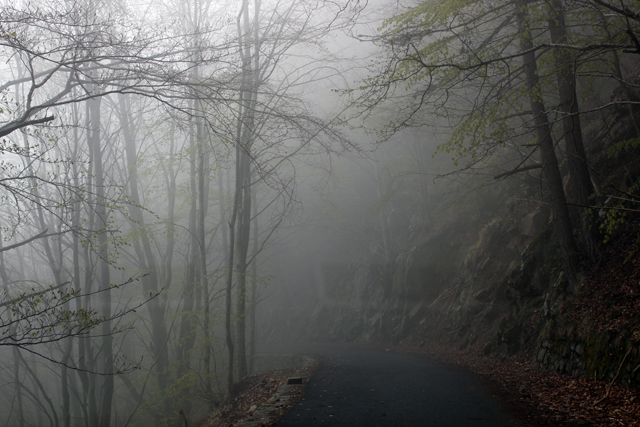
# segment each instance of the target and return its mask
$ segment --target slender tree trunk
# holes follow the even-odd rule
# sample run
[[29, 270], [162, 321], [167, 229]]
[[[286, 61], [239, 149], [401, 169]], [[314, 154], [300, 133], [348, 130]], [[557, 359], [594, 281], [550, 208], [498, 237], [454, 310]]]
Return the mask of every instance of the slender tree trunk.
[[[36, 381], [27, 369], [26, 364], [31, 363], [33, 367], [32, 372], [35, 372], [37, 377], [38, 371], [38, 366], [35, 361], [36, 356], [32, 354], [28, 354], [27, 357], [31, 356], [31, 360], [26, 360], [20, 351], [16, 351], [13, 355], [19, 358], [19, 363], [25, 364], [25, 371], [29, 376], [31, 380], [31, 390], [30, 394], [35, 402], [42, 409], [35, 414], [37, 418], [36, 425], [40, 426], [45, 424], [43, 415], [46, 415], [49, 420], [51, 425], [53, 425], [54, 421], [47, 411], [43, 403], [41, 403], [42, 399], [46, 399], [46, 396], [41, 399], [40, 390]], [[27, 256], [22, 250], [22, 248], [15, 249], [18, 254], [18, 264], [19, 268], [18, 275], [20, 277], [25, 277], [25, 259]], [[26, 387], [23, 380], [21, 383], [21, 389]], [[25, 381], [27, 376], [25, 374]]]
[[[178, 378], [184, 375], [190, 370], [190, 363], [191, 351], [195, 342], [196, 329], [198, 324], [195, 320], [194, 312], [198, 290], [201, 286], [198, 284], [200, 267], [200, 252], [197, 237], [197, 200], [198, 202], [196, 151], [197, 147], [196, 135], [197, 131], [191, 127], [189, 147], [190, 152], [189, 161], [190, 168], [189, 189], [190, 200], [189, 223], [189, 243], [190, 247], [188, 257], [187, 275], [185, 283], [182, 315], [179, 338], [178, 361], [180, 364], [178, 370]], [[183, 408], [187, 413], [189, 408]]]
[[[135, 136], [131, 126], [131, 114], [125, 95], [120, 95], [120, 119], [125, 145], [126, 160], [128, 171], [129, 192], [134, 203], [129, 205], [130, 214], [138, 228], [142, 229], [140, 236], [144, 256], [140, 261], [148, 273], [142, 280], [143, 286], [143, 295], [147, 297], [158, 293], [158, 269], [147, 231], [142, 210], [139, 205], [141, 198], [138, 190], [137, 159], [137, 152]], [[169, 361], [167, 343], [167, 333], [165, 315], [165, 309], [160, 298], [153, 298], [145, 304], [150, 316], [152, 332], [153, 354], [158, 385], [161, 392], [166, 390]]]
[[[221, 221], [223, 225], [227, 223], [226, 215], [227, 211], [226, 200], [226, 195], [229, 193], [225, 191], [224, 184], [224, 174], [222, 170], [218, 170], [218, 182], [219, 204], [219, 210]], [[227, 228], [223, 227], [222, 230], [222, 242], [223, 252], [225, 255], [228, 254], [229, 247], [228, 236], [228, 232]]]
[[[62, 402], [61, 415], [62, 427], [70, 427], [71, 422], [70, 405], [69, 376], [69, 371], [67, 366], [71, 356], [73, 340], [71, 336], [60, 345], [64, 348], [60, 368], [60, 374], [61, 378], [60, 387], [60, 395]], [[63, 284], [62, 271], [62, 248], [59, 246], [54, 252], [48, 238], [42, 238], [41, 242], [56, 284]], [[35, 212], [36, 218], [33, 219], [38, 222], [41, 230], [51, 229], [53, 225], [45, 220], [42, 206], [39, 205]], [[40, 198], [40, 194], [37, 181], [34, 180], [32, 190], [36, 197]], [[70, 304], [68, 301], [63, 304], [63, 310], [70, 310]]]
[[247, 259], [250, 237], [251, 202], [250, 163], [250, 158], [244, 151], [242, 154], [243, 159], [242, 172], [243, 178], [242, 182], [241, 197], [242, 201], [238, 212], [239, 218], [237, 233], [238, 235], [236, 271], [237, 269], [237, 296], [236, 307], [237, 321], [236, 334], [237, 356], [237, 365], [238, 379], [240, 380], [247, 376], [246, 337], [246, 293]]
[[[71, 410], [70, 403], [69, 380], [69, 369], [63, 365], [61, 367], [61, 385], [62, 407], [62, 425], [65, 427], [71, 427]], [[64, 351], [62, 361], [66, 366], [69, 362], [72, 349], [72, 342], [70, 340], [64, 344]], [[69, 309], [67, 305], [65, 309]]]
[[83, 405], [82, 398], [80, 394], [81, 389], [78, 386], [77, 377], [73, 373], [69, 377], [70, 390], [73, 392], [72, 406], [71, 409], [72, 415], [77, 421], [71, 424], [75, 426], [86, 425], [88, 418], [88, 414], [87, 409], [85, 405]]
[[249, 364], [248, 371], [250, 375], [254, 374], [254, 367], [256, 348], [256, 320], [257, 298], [257, 258], [259, 246], [258, 244], [259, 229], [256, 190], [252, 191], [252, 198], [253, 222], [253, 242], [251, 267], [252, 271], [251, 286], [251, 300], [249, 316]]
[[[554, 53], [555, 59], [555, 67], [558, 84], [558, 90], [560, 101], [559, 109], [563, 117], [562, 120], [564, 137], [570, 174], [570, 186], [573, 190], [574, 202], [579, 205], [580, 227], [583, 244], [591, 261], [595, 261], [598, 254], [595, 224], [590, 221], [589, 215], [584, 206], [589, 206], [594, 189], [592, 183], [588, 167], [582, 134], [580, 113], [576, 91], [575, 73], [573, 63], [569, 60], [572, 56], [568, 49], [556, 48]], [[551, 0], [549, 26], [551, 39], [554, 44], [564, 44], [568, 41], [562, 0]]]
[[[70, 358], [72, 349], [72, 342], [70, 339], [60, 345], [64, 348], [60, 373], [61, 377], [60, 388], [60, 395], [62, 402], [61, 412], [62, 424], [65, 427], [70, 427], [70, 396], [68, 380], [69, 371], [66, 366]], [[40, 240], [48, 262], [49, 267], [54, 277], [55, 284], [59, 284], [63, 283], [62, 274], [63, 269], [62, 260], [62, 248], [58, 239], [58, 248], [52, 249], [49, 238], [44, 238]], [[39, 224], [41, 230], [53, 229], [53, 224], [47, 221], [45, 218], [42, 205], [37, 205], [36, 209], [32, 211], [35, 223]], [[37, 199], [42, 199], [37, 179], [32, 178], [32, 192]], [[23, 134], [23, 139], [25, 150], [29, 146], [26, 134]], [[68, 301], [63, 304], [63, 310], [70, 310], [70, 305]], [[55, 419], [57, 420], [57, 412], [55, 408], [51, 408], [56, 414]]]
[[[92, 160], [95, 177], [95, 191], [96, 197], [95, 204], [97, 232], [99, 263], [99, 274], [98, 282], [101, 290], [100, 299], [100, 316], [105, 318], [101, 325], [102, 342], [100, 352], [100, 363], [99, 368], [102, 373], [113, 373], [113, 339], [111, 333], [111, 310], [110, 271], [109, 250], [107, 236], [108, 229], [107, 204], [105, 189], [105, 178], [102, 160], [100, 119], [101, 107], [101, 98], [98, 97], [88, 100], [91, 124], [90, 143], [93, 147], [92, 152], [93, 156]], [[102, 377], [100, 390], [101, 395], [99, 426], [104, 427], [110, 427], [113, 394], [114, 390], [114, 380], [113, 375], [106, 375]]]
[[164, 260], [165, 264], [164, 285], [164, 289], [168, 290], [172, 281], [172, 264], [174, 251], [175, 233], [175, 213], [176, 175], [174, 171], [174, 142], [173, 133], [172, 133], [170, 142], [169, 161], [167, 168], [167, 190], [168, 194], [167, 209], [167, 222], [168, 220], [167, 231], [168, 239], [166, 252]]
[[[79, 232], [81, 225], [80, 221], [81, 209], [81, 201], [76, 198], [72, 216], [72, 226], [73, 230], [72, 239], [72, 251], [73, 273], [72, 281], [74, 290], [80, 292], [82, 287], [81, 281], [80, 262], [80, 251]], [[74, 141], [72, 171], [74, 187], [78, 190], [80, 187], [78, 166], [79, 160], [80, 140], [77, 127], [75, 125], [73, 135]], [[76, 340], [78, 344], [79, 365], [82, 369], [84, 365], [84, 340]], [[78, 111], [78, 104], [73, 104], [72, 111], [74, 123], [80, 123]], [[75, 298], [75, 308], [78, 312], [83, 309], [82, 298]], [[82, 383], [86, 382], [87, 372], [77, 372], [80, 378]], [[86, 402], [80, 402], [79, 403], [86, 411]], [[85, 425], [89, 422], [88, 418], [84, 417]]]
[[43, 409], [47, 415], [50, 419], [53, 426], [58, 427], [59, 423], [58, 415], [54, 404], [51, 398], [46, 391], [44, 386], [38, 377], [37, 373], [32, 369], [23, 357], [19, 351], [18, 355], [23, 366], [25, 367], [26, 371], [31, 377], [34, 383], [37, 388], [41, 393], [43, 398], [51, 411], [51, 415], [47, 412], [43, 404]]
[[231, 217], [229, 223], [229, 252], [227, 268], [227, 277], [225, 293], [225, 337], [228, 353], [228, 361], [227, 384], [230, 392], [234, 381], [234, 353], [235, 347], [233, 339], [231, 319], [232, 311], [233, 270], [234, 266], [235, 242], [235, 227], [238, 210], [238, 202], [240, 194], [237, 188], [237, 183], [240, 178], [240, 147], [236, 146], [236, 159], [235, 163], [236, 175], [236, 190], [234, 194], [234, 199]]
[[[95, 371], [94, 354], [94, 348], [92, 344], [91, 333], [89, 332], [85, 339], [79, 340], [79, 365], [82, 370], [80, 374], [83, 388], [83, 394], [87, 402], [89, 417], [86, 424], [89, 426], [98, 426], [99, 418], [97, 399], [96, 386], [97, 379], [95, 375], [89, 375], [87, 371]], [[86, 186], [87, 204], [91, 208], [94, 204], [94, 199], [93, 195], [96, 191], [94, 176], [94, 153], [95, 148], [92, 139], [91, 108], [89, 102], [85, 102], [85, 127], [87, 134], [87, 141], [89, 156], [89, 161]], [[83, 250], [85, 295], [83, 303], [84, 307], [93, 307], [92, 302], [92, 298], [94, 275], [92, 257], [92, 252], [90, 252], [89, 245], [85, 245]], [[94, 209], [89, 209], [87, 220], [89, 224], [95, 224], [95, 217], [96, 213]]]
[[537, 71], [537, 67], [528, 17], [527, 4], [524, 0], [518, 4], [517, 18], [521, 42], [521, 49], [526, 52], [523, 56], [523, 63], [531, 108], [534, 118], [534, 123], [536, 127], [536, 134], [542, 159], [543, 169], [542, 173], [548, 189], [551, 207], [554, 219], [553, 221], [563, 257], [564, 270], [570, 284], [574, 287], [577, 282], [578, 264], [576, 247], [573, 235], [571, 222], [566, 202], [562, 179], [558, 165], [548, 119], [542, 99]]
[[[207, 266], [207, 261], [205, 231], [205, 219], [207, 215], [208, 207], [208, 190], [207, 183], [209, 178], [208, 169], [208, 153], [205, 149], [206, 145], [204, 127], [202, 120], [197, 120], [198, 147], [198, 193], [199, 199], [198, 234], [200, 261], [200, 275], [203, 298], [203, 330], [205, 350], [204, 355], [205, 385], [205, 391], [208, 397], [208, 407], [209, 411], [213, 411], [215, 407], [213, 403], [212, 375], [211, 366], [211, 351], [210, 310], [210, 297]], [[202, 111], [201, 107], [197, 110]]]
[[[13, 347], [12, 351], [14, 359], [14, 392], [18, 408], [17, 411], [17, 425], [20, 427], [24, 427], [25, 425], [24, 409], [23, 405], [21, 385], [20, 374], [20, 356], [18, 347]], [[4, 289], [5, 295], [9, 296], [9, 288], [8, 286], [9, 280], [4, 260], [4, 252], [0, 252], [0, 276]], [[1, 226], [0, 228], [0, 247], [1, 249], [3, 240]], [[14, 331], [10, 330], [10, 334]]]
[[254, 15], [252, 21], [249, 15], [249, 0], [243, 0], [241, 16], [243, 21], [243, 26], [238, 23], [239, 37], [242, 42], [240, 49], [243, 65], [243, 77], [241, 95], [241, 108], [237, 132], [237, 139], [240, 151], [236, 153], [240, 156], [240, 161], [237, 165], [240, 169], [240, 174], [236, 180], [236, 190], [239, 220], [237, 226], [238, 241], [236, 249], [238, 258], [236, 262], [237, 277], [237, 295], [236, 314], [238, 321], [236, 331], [237, 363], [238, 379], [244, 378], [247, 374], [246, 339], [246, 285], [247, 259], [250, 237], [251, 201], [252, 185], [251, 156], [255, 130], [255, 120], [259, 81], [260, 60], [259, 33], [260, 7], [262, 3], [258, 0], [254, 1]]
[[[229, 228], [223, 230], [223, 249], [225, 254], [227, 254], [227, 277], [225, 287], [225, 341], [227, 348], [228, 365], [227, 380], [227, 385], [230, 388], [234, 381], [234, 346], [231, 320], [232, 316], [232, 299], [234, 242], [235, 238], [235, 220], [237, 211], [236, 202], [236, 195], [234, 195], [234, 201], [232, 207], [232, 214], [228, 224]], [[226, 198], [225, 195], [230, 193], [225, 191], [222, 171], [219, 171], [218, 183], [220, 196], [220, 209], [221, 221], [223, 225], [226, 223], [226, 207], [224, 202]], [[236, 154], [236, 169], [238, 158]], [[227, 182], [231, 178], [227, 175]]]
[[14, 367], [14, 378], [15, 384], [14, 391], [18, 407], [17, 412], [17, 425], [20, 427], [25, 427], [25, 418], [21, 386], [22, 383], [20, 379], [20, 356], [18, 347], [13, 347]]

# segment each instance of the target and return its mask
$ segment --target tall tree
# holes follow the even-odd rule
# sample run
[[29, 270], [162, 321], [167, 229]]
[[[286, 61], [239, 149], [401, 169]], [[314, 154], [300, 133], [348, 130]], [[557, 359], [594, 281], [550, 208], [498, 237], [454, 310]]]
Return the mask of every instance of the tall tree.
[[565, 142], [570, 173], [570, 184], [580, 216], [579, 228], [586, 251], [592, 261], [596, 260], [597, 254], [596, 225], [592, 223], [585, 207], [591, 205], [591, 197], [594, 192], [584, 146], [580, 113], [576, 88], [575, 61], [572, 54], [568, 49], [561, 47], [569, 42], [566, 26], [564, 8], [561, 0], [551, 0], [549, 10], [549, 30], [552, 43], [557, 46], [554, 53], [556, 78], [560, 103], [558, 109], [562, 115], [563, 135]]
[[[433, 125], [452, 129], [452, 137], [437, 149], [450, 155], [459, 172], [497, 167], [495, 163], [507, 164], [510, 171], [497, 174], [497, 178], [540, 168], [550, 194], [567, 277], [574, 283], [579, 269], [573, 235], [574, 228], [580, 231], [586, 251], [593, 260], [597, 253], [595, 226], [589, 222], [585, 206], [589, 206], [593, 189], [582, 133], [576, 81], [580, 70], [605, 76], [601, 61], [610, 53], [629, 48], [629, 28], [620, 27], [617, 33], [604, 31], [601, 20], [592, 10], [602, 7], [590, 2], [571, 2], [578, 9], [571, 11], [572, 22], [568, 23], [562, 2], [467, 1], [440, 0], [432, 2], [422, 2], [386, 20], [372, 40], [384, 47], [385, 61], [375, 65], [360, 90], [349, 92], [358, 106], [356, 113], [367, 117], [383, 109], [379, 106], [393, 104], [394, 108], [387, 111], [389, 124], [378, 128], [383, 137], [389, 137], [400, 129]], [[560, 173], [555, 172], [557, 161], [551, 125], [548, 116], [558, 98], [570, 176], [571, 203], [580, 206], [580, 224], [575, 224], [564, 214], [566, 201]], [[527, 136], [535, 136], [536, 144], [523, 143]], [[547, 21], [546, 27], [537, 24]], [[596, 105], [588, 109], [603, 108]]]
[[564, 270], [571, 285], [576, 285], [578, 268], [577, 252], [573, 234], [573, 230], [566, 201], [561, 175], [559, 169], [550, 127], [545, 107], [540, 96], [541, 91], [536, 60], [527, 7], [527, 2], [521, 1], [516, 14], [521, 41], [521, 49], [530, 106], [532, 112], [541, 159], [543, 174], [549, 195], [556, 233], [562, 250]]
[[[312, 86], [313, 82], [325, 78], [315, 58], [294, 66], [295, 51], [306, 46], [319, 46], [323, 36], [350, 23], [347, 18], [343, 23], [340, 18], [348, 12], [350, 2], [332, 3], [317, 1], [265, 3], [259, 0], [243, 0], [237, 19], [237, 54], [239, 58], [236, 104], [233, 109], [235, 121], [234, 134], [230, 136], [235, 148], [235, 186], [233, 207], [229, 222], [230, 226], [227, 289], [227, 301], [230, 305], [234, 272], [236, 277], [235, 343], [230, 337], [230, 321], [227, 321], [227, 339], [231, 361], [237, 374], [235, 378], [242, 379], [247, 373], [246, 339], [247, 327], [247, 272], [250, 261], [248, 257], [251, 231], [251, 219], [252, 194], [256, 182], [265, 181], [268, 187], [276, 189], [276, 198], [286, 199], [283, 206], [289, 206], [292, 195], [291, 181], [283, 179], [280, 174], [295, 156], [310, 150], [310, 146], [319, 147], [326, 152], [353, 148], [336, 128], [339, 113], [325, 120], [312, 114], [297, 90], [305, 85]], [[233, 382], [234, 374], [230, 374], [229, 383]], [[273, 234], [266, 233], [267, 239]], [[281, 218], [273, 226], [279, 225]]]
[[[142, 279], [144, 285], [142, 289], [144, 295], [154, 295], [160, 291], [159, 280], [159, 274], [155, 255], [151, 245], [151, 241], [141, 206], [142, 201], [139, 189], [140, 184], [138, 178], [138, 151], [136, 145], [136, 136], [134, 132], [133, 120], [128, 101], [127, 96], [120, 94], [119, 99], [119, 117], [124, 141], [129, 190], [132, 201], [129, 205], [129, 210], [133, 221], [132, 226], [142, 232], [136, 234], [139, 238], [134, 240], [134, 248], [147, 274]], [[168, 384], [167, 378], [169, 365], [168, 344], [165, 315], [165, 309], [161, 299], [155, 298], [147, 304], [152, 332], [152, 346], [159, 387], [161, 391], [165, 390]]]

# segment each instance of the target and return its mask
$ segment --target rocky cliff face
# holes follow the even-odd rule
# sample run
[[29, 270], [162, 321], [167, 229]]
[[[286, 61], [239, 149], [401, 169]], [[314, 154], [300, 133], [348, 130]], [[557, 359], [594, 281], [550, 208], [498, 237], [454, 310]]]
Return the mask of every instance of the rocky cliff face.
[[[472, 325], [497, 322], [519, 310], [526, 299], [535, 296], [540, 297], [549, 286], [547, 270], [555, 268], [546, 254], [536, 252], [535, 256], [527, 256], [527, 250], [537, 241], [536, 237], [549, 221], [549, 213], [544, 207], [519, 202], [514, 199], [485, 217], [479, 215], [471, 222], [462, 215], [446, 218], [448, 227], [435, 227], [431, 231], [420, 233], [407, 245], [408, 249], [400, 252], [389, 262], [372, 261], [374, 257], [353, 263], [341, 271], [334, 265], [321, 266], [325, 285], [318, 296], [295, 315], [299, 321], [287, 324], [293, 336], [318, 341], [398, 341], [410, 336], [429, 331], [443, 330], [467, 340]], [[525, 212], [522, 216], [512, 215], [516, 210]]]

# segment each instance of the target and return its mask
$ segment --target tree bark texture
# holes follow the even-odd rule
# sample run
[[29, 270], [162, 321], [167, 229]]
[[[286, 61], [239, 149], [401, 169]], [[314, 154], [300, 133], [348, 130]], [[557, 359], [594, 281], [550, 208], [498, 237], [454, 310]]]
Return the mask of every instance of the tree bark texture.
[[572, 286], [576, 285], [578, 268], [577, 254], [573, 231], [565, 196], [562, 179], [558, 165], [548, 119], [542, 99], [537, 71], [537, 66], [529, 24], [526, 1], [522, 1], [518, 4], [517, 19], [521, 41], [521, 49], [525, 52], [523, 56], [523, 64], [531, 109], [533, 114], [536, 136], [538, 141], [543, 168], [542, 174], [548, 189], [555, 230], [561, 249], [565, 274]]
[[[195, 344], [197, 330], [199, 325], [196, 314], [201, 289], [200, 282], [200, 251], [197, 233], [198, 196], [197, 179], [197, 125], [192, 118], [189, 140], [189, 193], [190, 199], [189, 222], [189, 242], [188, 263], [184, 289], [182, 316], [178, 343], [178, 367], [177, 374], [178, 378], [187, 374], [191, 368], [191, 354]], [[191, 406], [187, 405], [183, 409], [188, 414]]]
[[[105, 318], [101, 325], [102, 342], [100, 352], [100, 371], [104, 373], [113, 373], [113, 339], [111, 333], [111, 307], [109, 246], [107, 236], [108, 224], [107, 201], [105, 191], [105, 177], [103, 169], [103, 163], [101, 145], [101, 122], [100, 118], [101, 108], [101, 98], [97, 97], [87, 101], [89, 105], [91, 125], [89, 144], [93, 146], [92, 154], [93, 154], [92, 162], [94, 169], [96, 198], [95, 202], [96, 222], [99, 231], [97, 234], [99, 259], [99, 271], [98, 282], [101, 290], [100, 299], [100, 316]], [[114, 388], [114, 375], [104, 375], [101, 382], [101, 397], [99, 426], [104, 427], [110, 427], [112, 403]]]
[[[583, 207], [591, 205], [591, 197], [594, 190], [589, 171], [583, 139], [578, 101], [576, 91], [575, 71], [571, 53], [566, 49], [557, 47], [554, 52], [556, 76], [560, 101], [559, 108], [562, 118], [563, 132], [567, 153], [567, 157], [570, 174], [570, 186], [573, 191], [574, 203], [582, 207], [578, 208], [580, 223], [581, 237], [587, 253], [591, 261], [595, 261], [598, 255], [595, 225], [591, 223], [588, 212]], [[566, 44], [568, 39], [563, 8], [562, 0], [551, 0], [549, 27], [552, 43], [557, 44]]]
[[238, 321], [236, 332], [237, 363], [238, 379], [244, 378], [247, 374], [246, 339], [246, 290], [247, 258], [250, 239], [251, 222], [252, 182], [252, 149], [255, 136], [255, 121], [259, 82], [260, 59], [259, 26], [261, 1], [254, 0], [253, 20], [249, 14], [249, 0], [243, 0], [241, 16], [242, 20], [242, 26], [238, 21], [239, 36], [242, 45], [240, 49], [243, 67], [242, 72], [242, 84], [240, 96], [240, 111], [238, 116], [237, 143], [240, 149], [237, 153], [241, 160], [237, 163], [239, 168], [236, 179], [236, 191], [238, 207], [237, 239], [237, 259], [236, 263], [237, 279], [237, 297], [236, 314]]

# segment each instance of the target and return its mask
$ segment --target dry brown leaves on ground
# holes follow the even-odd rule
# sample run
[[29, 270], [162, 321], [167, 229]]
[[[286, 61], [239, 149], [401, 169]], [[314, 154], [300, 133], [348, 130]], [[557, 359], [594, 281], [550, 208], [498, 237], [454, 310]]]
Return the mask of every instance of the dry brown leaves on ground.
[[609, 244], [604, 246], [600, 260], [590, 273], [575, 301], [565, 307], [566, 316], [577, 325], [585, 319], [597, 319], [597, 328], [599, 332], [606, 331], [613, 333], [637, 324], [640, 311], [640, 243], [640, 215], [636, 215], [624, 224]]
[[273, 370], [250, 376], [233, 386], [231, 396], [221, 410], [209, 415], [206, 419], [199, 423], [197, 427], [224, 427], [233, 426], [250, 416], [254, 410], [265, 405], [270, 398], [293, 376], [302, 377], [304, 386], [287, 391], [286, 395], [292, 398], [285, 404], [278, 404], [276, 410], [268, 416], [269, 420], [261, 425], [265, 427], [273, 425], [294, 406], [298, 403], [304, 393], [307, 383], [318, 368], [319, 364], [311, 364], [304, 367], [277, 370]]
[[208, 416], [205, 420], [198, 424], [198, 427], [227, 427], [230, 425], [234, 425], [248, 416], [251, 408], [254, 405], [258, 407], [265, 403], [287, 380], [296, 371], [293, 369], [285, 369], [283, 370], [274, 370], [250, 376], [235, 385], [233, 389], [233, 397], [225, 404], [221, 410]]

